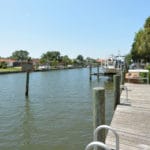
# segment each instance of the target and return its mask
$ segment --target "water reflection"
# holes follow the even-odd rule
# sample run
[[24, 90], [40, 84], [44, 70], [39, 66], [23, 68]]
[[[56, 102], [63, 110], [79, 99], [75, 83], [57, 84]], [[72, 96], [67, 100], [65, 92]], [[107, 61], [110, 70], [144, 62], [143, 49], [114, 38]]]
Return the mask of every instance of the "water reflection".
[[94, 87], [103, 87], [105, 90], [105, 104], [106, 102], [105, 108], [105, 112], [106, 124], [109, 125], [111, 121], [110, 117], [111, 119], [113, 114], [112, 111], [113, 113], [114, 100], [114, 96], [112, 90], [113, 92], [113, 81], [112, 83], [113, 78], [111, 77], [105, 77], [107, 76], [103, 77], [102, 76], [98, 79], [99, 78], [93, 78], [93, 80], [89, 80], [89, 84], [92, 91]]
[[110, 77], [102, 76], [98, 78], [94, 78], [91, 80], [89, 80], [89, 84], [91, 88], [95, 87], [97, 87], [95, 86], [100, 87], [98, 86], [103, 87], [105, 88], [105, 84], [106, 84], [110, 85], [108, 84], [112, 83], [112, 78]]
[[34, 124], [33, 126], [34, 122], [34, 121], [31, 110], [30, 109], [30, 101], [29, 97], [26, 97], [25, 100], [24, 114], [23, 123], [23, 133], [24, 145], [28, 145], [31, 144], [32, 138], [32, 131], [34, 128]]
[[66, 70], [45, 72], [31, 73], [30, 80], [30, 89], [29, 97], [25, 98], [24, 97], [25, 78], [24, 74], [12, 74], [4, 76], [0, 76], [0, 144], [0, 149], [5, 150], [11, 149], [12, 150], [57, 150], [71, 150], [84, 149], [87, 144], [92, 140], [92, 135], [93, 131], [92, 124], [92, 90], [94, 87], [101, 86], [106, 89], [106, 99], [107, 103], [106, 106], [108, 121], [109, 122], [111, 117], [112, 101], [113, 97], [111, 91], [112, 87], [111, 82], [108, 81], [106, 77], [102, 77], [98, 80], [94, 76], [90, 82], [89, 77], [88, 69], [75, 69], [71, 70]]

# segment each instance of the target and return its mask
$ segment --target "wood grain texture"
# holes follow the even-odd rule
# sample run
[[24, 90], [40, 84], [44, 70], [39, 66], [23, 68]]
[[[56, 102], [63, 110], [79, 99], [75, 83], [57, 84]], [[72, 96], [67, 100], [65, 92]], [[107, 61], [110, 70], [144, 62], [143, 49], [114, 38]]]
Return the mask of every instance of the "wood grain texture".
[[[128, 100], [126, 100], [126, 93], [124, 89], [121, 94], [121, 104], [117, 106], [116, 111], [115, 109], [114, 115], [112, 119], [111, 126], [112, 127], [116, 129], [119, 135], [120, 139], [120, 150], [150, 150], [150, 85], [140, 84], [136, 84], [126, 83], [125, 86], [127, 86], [128, 90]], [[108, 132], [107, 139], [106, 137], [106, 142], [110, 147], [115, 149], [115, 139], [111, 132]]]

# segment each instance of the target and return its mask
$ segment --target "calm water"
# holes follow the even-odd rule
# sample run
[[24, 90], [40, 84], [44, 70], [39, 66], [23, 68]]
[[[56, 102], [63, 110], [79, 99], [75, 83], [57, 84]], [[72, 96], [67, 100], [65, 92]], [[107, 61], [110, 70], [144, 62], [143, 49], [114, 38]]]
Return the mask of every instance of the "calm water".
[[93, 87], [101, 86], [105, 86], [107, 94], [106, 93], [107, 107], [106, 105], [107, 113], [107, 123], [109, 123], [112, 115], [113, 104], [112, 83], [105, 78], [102, 78], [98, 81], [95, 77], [90, 83], [89, 78], [89, 73], [88, 69], [75, 69], [71, 70], [64, 70], [45, 72], [30, 73], [30, 88], [29, 97], [27, 100], [24, 95], [25, 91], [25, 84], [26, 74], [24, 73], [16, 74], [0, 75], [0, 150], [83, 150], [88, 143], [92, 141], [93, 130], [92, 123], [92, 91]]

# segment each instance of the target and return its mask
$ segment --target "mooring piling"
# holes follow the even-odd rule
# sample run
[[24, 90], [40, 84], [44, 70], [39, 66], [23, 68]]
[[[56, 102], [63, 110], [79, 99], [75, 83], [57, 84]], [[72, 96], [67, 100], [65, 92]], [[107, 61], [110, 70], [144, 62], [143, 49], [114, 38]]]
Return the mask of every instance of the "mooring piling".
[[125, 71], [123, 69], [121, 72], [121, 85], [124, 85], [125, 79]]
[[113, 78], [114, 92], [114, 110], [119, 103], [120, 105], [120, 75], [114, 75]]
[[89, 79], [92, 80], [92, 65], [90, 63], [89, 68]]
[[[100, 125], [106, 124], [105, 123], [105, 89], [102, 87], [97, 87], [93, 89], [93, 122], [94, 130]], [[105, 140], [105, 132], [104, 130], [102, 131], [99, 133], [98, 132], [97, 140], [103, 142], [104, 144]]]
[[29, 91], [28, 93], [29, 89], [29, 71], [27, 71], [26, 76], [26, 87], [25, 96], [29, 96], [28, 95]]

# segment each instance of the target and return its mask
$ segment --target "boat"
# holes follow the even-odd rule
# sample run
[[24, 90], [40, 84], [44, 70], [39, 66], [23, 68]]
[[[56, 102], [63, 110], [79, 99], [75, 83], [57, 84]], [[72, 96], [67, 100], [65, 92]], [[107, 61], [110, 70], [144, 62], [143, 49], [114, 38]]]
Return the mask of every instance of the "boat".
[[120, 56], [115, 56], [111, 55], [113, 56], [108, 57], [105, 61], [103, 65], [104, 73], [107, 74], [116, 74], [120, 72], [120, 71], [124, 69], [124, 63], [125, 65], [124, 60], [125, 59]]

